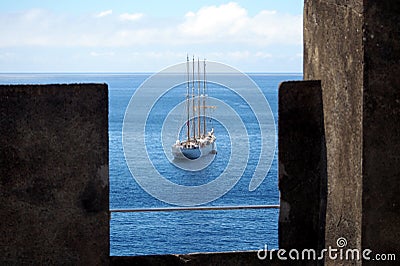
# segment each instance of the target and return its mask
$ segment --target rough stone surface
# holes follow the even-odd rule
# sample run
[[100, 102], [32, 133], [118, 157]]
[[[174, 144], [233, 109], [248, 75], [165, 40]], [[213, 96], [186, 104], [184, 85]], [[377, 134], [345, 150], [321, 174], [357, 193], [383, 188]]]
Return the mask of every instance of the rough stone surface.
[[[400, 171], [398, 166], [400, 162], [399, 152], [400, 148], [400, 55], [400, 2], [387, 0], [379, 1], [355, 1], [336, 0], [318, 1], [306, 0], [304, 11], [304, 79], [320, 79], [322, 83], [328, 166], [328, 194], [326, 224], [326, 246], [336, 247], [336, 239], [344, 236], [347, 240], [347, 248], [372, 249], [374, 253], [383, 253], [400, 254], [398, 241], [400, 237], [399, 184]], [[339, 261], [327, 261], [327, 265], [337, 265]], [[374, 264], [374, 261], [364, 261], [363, 264]], [[361, 261], [352, 261], [353, 264], [361, 264]]]
[[362, 114], [364, 78], [362, 74], [364, 70], [363, 27], [363, 1], [359, 0], [350, 1], [340, 0], [319, 1], [313, 0], [306, 0], [304, 7], [304, 79], [321, 80], [323, 96], [325, 130], [327, 151], [328, 192], [326, 222], [326, 245], [335, 248], [337, 239], [344, 236], [347, 240], [347, 247], [361, 249], [362, 197]]
[[[365, 78], [363, 112], [363, 187], [362, 204], [363, 208], [362, 227], [362, 247], [371, 249], [377, 253], [394, 253], [400, 256], [400, 247], [399, 243], [400, 233], [400, 141], [400, 1], [394, 1], [382, 0], [380, 1], [367, 1], [365, 8], [365, 25], [364, 29], [365, 57], [365, 68], [364, 72]], [[372, 266], [374, 262], [370, 262]]]
[[301, 81], [297, 82], [285, 82], [280, 85], [279, 92], [279, 131], [278, 135], [279, 149], [279, 187], [281, 194], [280, 200], [279, 235], [279, 247], [288, 250], [295, 248], [320, 250], [324, 248], [324, 233], [325, 223], [327, 179], [326, 164], [326, 153], [324, 128], [321, 83], [317, 81]]
[[98, 265], [107, 263], [109, 254], [109, 231], [108, 138], [108, 92], [106, 84], [75, 84], [71, 85], [22, 85], [0, 86], [0, 214], [0, 264], [41, 264], [45, 265], [72, 264]]
[[172, 266], [185, 265], [189, 266], [220, 265], [230, 265], [234, 266], [251, 265], [271, 265], [269, 266], [286, 265], [278, 260], [276, 256], [271, 256], [271, 261], [268, 253], [266, 259], [262, 260], [258, 259], [257, 252], [223, 252], [221, 253], [196, 253], [184, 255], [156, 255], [146, 256], [124, 257], [110, 257], [110, 265], [120, 266], [125, 265], [147, 265]]

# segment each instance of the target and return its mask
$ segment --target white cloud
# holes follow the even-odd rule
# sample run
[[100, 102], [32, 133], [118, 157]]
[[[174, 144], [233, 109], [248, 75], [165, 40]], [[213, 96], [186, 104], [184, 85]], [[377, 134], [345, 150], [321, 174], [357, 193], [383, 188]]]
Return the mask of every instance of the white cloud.
[[230, 2], [232, 3], [225, 4], [218, 6], [208, 6], [202, 8], [195, 13], [193, 12], [188, 12], [185, 16], [185, 22], [178, 27], [185, 34], [191, 36], [196, 36], [205, 37], [221, 33], [227, 30], [229, 34], [234, 34], [245, 27], [247, 16], [247, 11], [236, 3]]
[[301, 43], [302, 35], [302, 15], [295, 16], [286, 14], [281, 14], [276, 11], [263, 10], [254, 16], [249, 16], [246, 9], [233, 2], [221, 5], [204, 7], [196, 12], [188, 12], [185, 16], [185, 21], [181, 24], [178, 27], [182, 35], [193, 38], [197, 42], [212, 42], [221, 41], [223, 42], [250, 43], [254, 45], [265, 45], [277, 43], [292, 44], [296, 44]]
[[115, 53], [113, 52], [97, 52], [93, 51], [89, 53], [91, 54], [90, 55], [94, 57], [109, 56], [114, 56]]
[[272, 54], [263, 52], [261, 51], [255, 53], [255, 57], [260, 58], [272, 58]]
[[[245, 8], [236, 3], [232, 2], [227, 4], [206, 6], [199, 9], [188, 12], [180, 18], [169, 19], [153, 17], [140, 13], [125, 13], [115, 14], [112, 9], [106, 10], [95, 15], [81, 14], [55, 13], [48, 10], [34, 9], [16, 13], [8, 13], [0, 11], [0, 25], [8, 25], [0, 28], [0, 48], [3, 53], [0, 58], [5, 60], [4, 52], [10, 51], [14, 49], [42, 51], [57, 50], [61, 54], [68, 49], [79, 51], [90, 59], [97, 60], [103, 59], [107, 56], [107, 60], [119, 60], [124, 63], [132, 59], [134, 51], [138, 53], [135, 57], [135, 62], [145, 62], [149, 65], [166, 65], [184, 59], [187, 52], [212, 60], [235, 62], [247, 62], [276, 60], [277, 53], [284, 56], [290, 52], [290, 56], [301, 52], [302, 38], [302, 14], [296, 16], [273, 11], [263, 10], [251, 16]], [[32, 52], [32, 56], [38, 57], [42, 56]], [[49, 55], [49, 59], [56, 60], [54, 56]], [[106, 51], [118, 51], [118, 53], [111, 53]], [[301, 60], [301, 53], [296, 60]], [[132, 20], [136, 23], [126, 23]]]
[[[189, 12], [178, 22], [165, 23], [163, 19], [151, 18], [146, 23], [134, 24], [121, 23], [127, 20], [133, 21], [141, 20], [145, 15], [141, 13], [124, 13], [106, 20], [97, 20], [92, 17], [82, 16], [61, 15], [42, 10], [32, 10], [10, 16], [9, 14], [0, 13], [0, 24], [9, 26], [0, 28], [0, 47], [29, 45], [46, 46], [88, 46], [99, 47], [114, 46], [112, 47], [153, 44], [163, 46], [214, 44], [222, 48], [226, 46], [232, 47], [245, 45], [255, 47], [278, 44], [301, 45], [302, 41], [302, 24], [301, 15], [296, 16], [265, 10], [260, 12], [254, 16], [249, 16], [247, 10], [236, 3], [232, 2], [216, 6], [206, 6], [194, 12]], [[101, 18], [111, 15], [112, 9], [97, 13], [96, 18]]]
[[250, 52], [246, 50], [244, 51], [238, 51], [228, 52], [226, 57], [234, 60], [242, 60], [247, 59], [252, 56]]
[[144, 16], [143, 15], [142, 13], [134, 13], [132, 14], [126, 13], [119, 15], [120, 20], [135, 21], [140, 19]]
[[112, 14], [113, 12], [111, 9], [109, 10], [103, 11], [95, 15], [95, 17], [99, 18], [107, 16]]

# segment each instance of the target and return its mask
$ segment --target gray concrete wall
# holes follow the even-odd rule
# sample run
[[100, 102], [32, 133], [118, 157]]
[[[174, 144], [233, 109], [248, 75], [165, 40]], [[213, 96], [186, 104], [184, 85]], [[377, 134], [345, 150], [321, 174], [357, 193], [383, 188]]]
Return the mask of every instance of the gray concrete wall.
[[300, 81], [296, 82], [285, 82], [280, 85], [279, 92], [279, 128], [278, 132], [279, 154], [279, 188], [281, 193], [280, 200], [279, 235], [279, 247], [288, 250], [295, 248], [299, 250], [308, 249], [320, 250], [324, 248], [324, 238], [326, 203], [327, 178], [326, 165], [326, 149], [324, 129], [321, 83], [317, 81]]
[[[400, 3], [396, 1], [356, 1], [334, 0], [318, 1], [306, 0], [304, 12], [304, 79], [321, 79], [323, 93], [325, 128], [326, 133], [328, 168], [328, 191], [326, 235], [326, 245], [336, 247], [337, 237], [345, 237], [348, 242], [346, 248], [371, 249], [375, 253], [391, 253], [400, 254], [398, 242], [400, 238], [399, 184], [400, 116], [400, 33], [399, 29], [400, 19]], [[330, 265], [337, 265], [337, 261], [326, 261]], [[353, 261], [354, 265], [362, 263]]]
[[0, 264], [76, 264], [99, 265], [107, 263], [109, 254], [108, 143], [108, 90], [106, 84], [77, 84], [73, 85], [31, 85], [0, 86], [0, 214]]
[[363, 188], [362, 203], [363, 209], [362, 232], [362, 248], [371, 248], [374, 252], [385, 253], [395, 253], [400, 257], [400, 126], [400, 1], [379, 0], [366, 2], [365, 11], [365, 26], [364, 37], [365, 53], [363, 119]]
[[202, 253], [195, 253], [183, 255], [152, 255], [146, 256], [124, 257], [110, 257], [110, 265], [116, 266], [131, 265], [138, 265], [173, 266], [178, 266], [183, 265], [188, 266], [221, 265], [240, 266], [244, 265], [267, 266], [271, 266], [286, 265], [278, 260], [276, 254], [264, 253], [259, 255], [267, 258], [259, 260], [257, 252], [247, 251], [242, 251], [240, 252]]
[[364, 77], [363, 78], [364, 64], [363, 29], [363, 1], [327, 0], [306, 0], [304, 7], [304, 79], [321, 80], [323, 96], [325, 129], [327, 150], [328, 194], [326, 222], [326, 246], [336, 247], [336, 240], [340, 237], [345, 237], [348, 242], [348, 247], [361, 249], [362, 199], [362, 143], [363, 139], [362, 116]]

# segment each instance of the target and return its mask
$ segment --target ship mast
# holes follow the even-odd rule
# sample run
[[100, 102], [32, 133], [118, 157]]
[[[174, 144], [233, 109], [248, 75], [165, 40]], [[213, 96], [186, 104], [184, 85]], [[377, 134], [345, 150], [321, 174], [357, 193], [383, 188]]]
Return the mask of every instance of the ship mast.
[[204, 82], [203, 91], [203, 132], [204, 138], [206, 135], [206, 108], [205, 104], [206, 90], [206, 63], [204, 58], [204, 69], [203, 73], [204, 75], [203, 84]]
[[187, 112], [187, 123], [186, 121], [187, 127], [187, 141], [186, 145], [188, 146], [190, 139], [190, 112], [189, 93], [190, 79], [189, 58], [187, 54], [187, 92], [186, 96]]
[[198, 59], [198, 114], [197, 112], [198, 118], [198, 131], [199, 139], [201, 136], [201, 121], [200, 116], [201, 116], [200, 95], [200, 90], [201, 86], [200, 79], [200, 66], [199, 57]]
[[193, 63], [192, 84], [192, 103], [193, 121], [193, 136], [194, 142], [196, 139], [196, 134], [195, 119], [196, 115], [195, 114], [195, 93], [194, 95], [195, 89], [195, 79], [194, 81], [195, 75], [195, 60], [193, 55]]

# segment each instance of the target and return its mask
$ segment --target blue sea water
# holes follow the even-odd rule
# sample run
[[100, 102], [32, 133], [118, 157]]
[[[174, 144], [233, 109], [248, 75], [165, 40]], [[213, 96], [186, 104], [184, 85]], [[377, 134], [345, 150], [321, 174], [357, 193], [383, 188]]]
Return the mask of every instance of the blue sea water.
[[[186, 211], [161, 212], [112, 213], [110, 223], [110, 255], [174, 254], [196, 252], [213, 252], [247, 250], [258, 250], [266, 244], [271, 248], [278, 248], [278, 209], [249, 209], [247, 210]], [[150, 75], [145, 73], [128, 73], [118, 74], [92, 73], [26, 74], [2, 73], [0, 77], [0, 84], [42, 84], [65, 83], [84, 83], [88, 82], [107, 83], [109, 87], [109, 131], [110, 187], [110, 209], [132, 209], [162, 207], [174, 207], [153, 197], [144, 191], [133, 178], [125, 160], [122, 143], [122, 130], [125, 111], [134, 92]], [[244, 175], [230, 191], [216, 200], [205, 205], [210, 206], [257, 205], [279, 205], [279, 197], [277, 171], [277, 153], [275, 153], [271, 168], [260, 186], [254, 191], [249, 191], [249, 182], [258, 160], [250, 158]], [[269, 103], [276, 123], [278, 107], [278, 87], [280, 82], [288, 80], [298, 80], [302, 78], [301, 74], [258, 74], [248, 74], [262, 91]], [[150, 156], [155, 161], [158, 168], [174, 182], [184, 185], [197, 185], [210, 181], [203, 178], [210, 176], [201, 172], [178, 171], [164, 157], [156, 155], [158, 151], [156, 147], [150, 148]], [[152, 122], [145, 127], [149, 135], [159, 136], [160, 129], [157, 119], [169, 107], [161, 104], [155, 106]], [[218, 154], [213, 165], [213, 172], [219, 173], [227, 163], [230, 149], [222, 144], [218, 144]], [[230, 105], [244, 105], [234, 94], [219, 95]], [[217, 143], [228, 143], [224, 138], [226, 130], [216, 122], [214, 126], [218, 135]], [[250, 109], [241, 115], [251, 117]], [[250, 125], [248, 134], [252, 135], [254, 129]]]

